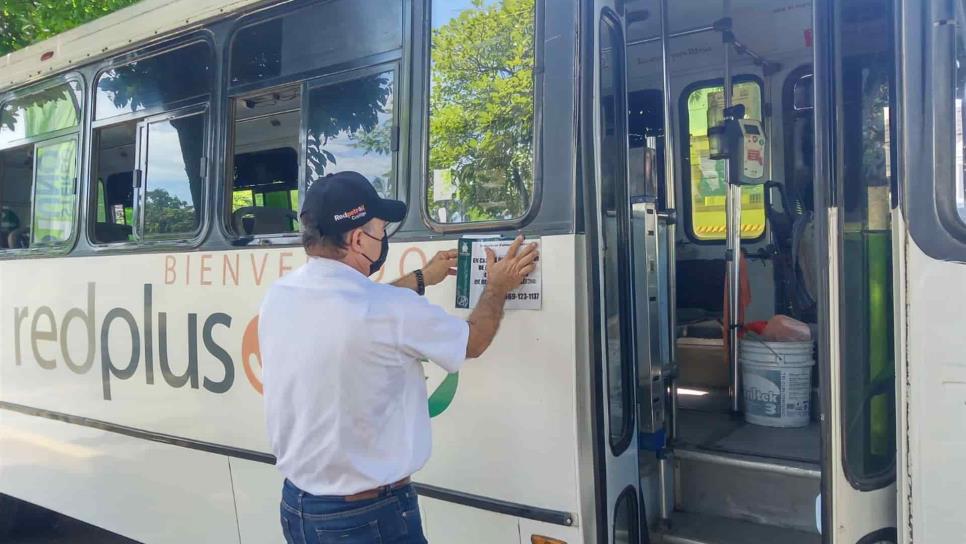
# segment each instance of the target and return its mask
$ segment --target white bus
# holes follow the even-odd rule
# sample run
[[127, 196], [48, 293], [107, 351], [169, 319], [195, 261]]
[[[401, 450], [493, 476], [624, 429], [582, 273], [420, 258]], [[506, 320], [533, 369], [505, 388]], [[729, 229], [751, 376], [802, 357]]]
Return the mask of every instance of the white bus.
[[[417, 478], [427, 538], [433, 543], [958, 543], [966, 532], [957, 499], [966, 485], [966, 337], [961, 330], [966, 302], [966, 209], [963, 186], [962, 100], [966, 91], [966, 23], [963, 0], [147, 0], [0, 59], [0, 528], [12, 525], [25, 500], [146, 543], [280, 543], [280, 477], [273, 466], [263, 422], [256, 312], [267, 285], [305, 261], [297, 233], [299, 194], [327, 171], [362, 171], [381, 193], [408, 201], [410, 212], [394, 231], [383, 282], [423, 265], [427, 256], [467, 235], [524, 233], [542, 242], [541, 308], [511, 311], [492, 349], [455, 376], [426, 365], [434, 438], [434, 457]], [[812, 325], [817, 364], [794, 382], [764, 384], [726, 351], [732, 329], [778, 314]], [[735, 103], [759, 132], [750, 172], [768, 184], [732, 185], [735, 161], [720, 160], [715, 128]], [[726, 289], [725, 267], [740, 245], [746, 265], [741, 293]], [[764, 401], [773, 400], [766, 423], [784, 425], [784, 408], [798, 410], [798, 427], [747, 424]], [[428, 294], [458, 316], [454, 280]]]

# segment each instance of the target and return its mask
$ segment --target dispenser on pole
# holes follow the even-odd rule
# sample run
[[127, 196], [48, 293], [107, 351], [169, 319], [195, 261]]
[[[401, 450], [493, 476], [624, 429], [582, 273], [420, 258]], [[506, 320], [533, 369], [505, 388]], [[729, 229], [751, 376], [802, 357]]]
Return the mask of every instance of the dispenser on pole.
[[761, 185], [767, 182], [767, 142], [762, 123], [756, 120], [745, 118], [745, 105], [739, 104], [724, 109], [724, 118], [721, 124], [709, 128], [708, 132], [711, 160], [727, 160], [729, 172], [728, 183], [735, 185]]

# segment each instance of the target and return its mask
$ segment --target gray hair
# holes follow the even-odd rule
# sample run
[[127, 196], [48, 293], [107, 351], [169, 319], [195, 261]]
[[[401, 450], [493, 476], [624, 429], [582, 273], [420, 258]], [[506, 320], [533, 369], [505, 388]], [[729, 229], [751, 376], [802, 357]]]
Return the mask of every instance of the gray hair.
[[325, 235], [320, 232], [316, 225], [317, 223], [310, 212], [305, 212], [301, 215], [300, 222], [302, 244], [306, 251], [310, 250], [314, 247], [318, 248], [320, 255], [327, 258], [340, 259], [345, 256], [347, 247], [347, 237], [349, 233], [345, 233], [334, 235]]

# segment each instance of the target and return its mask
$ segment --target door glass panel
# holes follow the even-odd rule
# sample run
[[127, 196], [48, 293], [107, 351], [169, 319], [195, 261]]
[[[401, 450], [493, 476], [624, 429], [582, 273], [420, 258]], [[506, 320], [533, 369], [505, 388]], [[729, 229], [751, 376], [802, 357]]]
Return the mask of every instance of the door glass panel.
[[893, 141], [894, 50], [891, 2], [887, 0], [849, 0], [835, 4], [840, 22], [837, 53], [836, 96], [841, 97], [836, 114], [841, 149], [837, 164], [838, 199], [842, 218], [840, 309], [843, 419], [842, 428], [846, 474], [854, 486], [865, 489], [888, 485], [894, 478], [896, 442], [895, 431], [895, 381], [891, 215], [895, 159]]
[[963, 103], [966, 98], [966, 27], [966, 7], [963, 2], [959, 0], [956, 4], [956, 38], [955, 42], [956, 52], [956, 88], [954, 109], [955, 115], [955, 167], [955, 200], [960, 219], [966, 223], [966, 184], [964, 184], [964, 172], [966, 172], [966, 161], [964, 161], [964, 149], [966, 149], [966, 140], [964, 140], [964, 111]]
[[637, 495], [634, 488], [628, 487], [624, 491], [619, 498], [615, 507], [615, 515], [613, 529], [613, 540], [614, 544], [638, 544], [640, 541], [640, 528], [639, 509]]
[[603, 300], [606, 349], [604, 355], [608, 387], [608, 411], [611, 447], [615, 455], [619, 455], [629, 444], [634, 414], [632, 409], [633, 393], [629, 322], [630, 310], [628, 247], [629, 202], [627, 197], [626, 174], [626, 102], [623, 73], [624, 61], [622, 37], [617, 27], [607, 18], [601, 20], [600, 33], [600, 165], [601, 173], [600, 182], [601, 252], [603, 259]]
[[32, 245], [42, 245], [53, 244], [68, 240], [72, 233], [75, 215], [77, 142], [75, 138], [53, 143], [38, 145], [36, 149], [36, 160], [33, 209]]
[[145, 238], [178, 237], [192, 236], [199, 230], [204, 181], [202, 175], [202, 163], [204, 159], [204, 138], [205, 116], [200, 114], [151, 123], [147, 129], [147, 146], [143, 188], [145, 192], [144, 233]]

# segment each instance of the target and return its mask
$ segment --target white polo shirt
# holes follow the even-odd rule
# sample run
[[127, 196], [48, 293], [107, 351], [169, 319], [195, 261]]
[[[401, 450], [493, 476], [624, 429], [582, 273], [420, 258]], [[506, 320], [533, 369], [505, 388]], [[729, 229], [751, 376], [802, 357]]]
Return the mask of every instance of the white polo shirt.
[[268, 290], [259, 315], [259, 339], [263, 370], [263, 386], [268, 432], [279, 471], [299, 488], [315, 495], [348, 495], [393, 483], [421, 469], [430, 456], [431, 436], [426, 383], [420, 359], [428, 359], [450, 372], [457, 372], [465, 360], [469, 331], [467, 321], [453, 316], [408, 289], [375, 283], [351, 267], [330, 259], [310, 258], [308, 263], [280, 279]]

